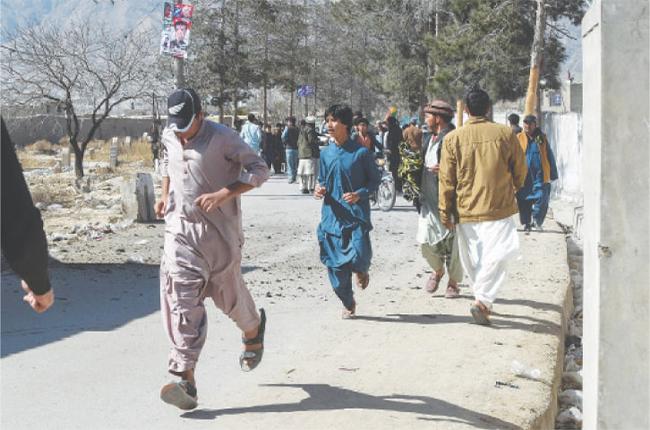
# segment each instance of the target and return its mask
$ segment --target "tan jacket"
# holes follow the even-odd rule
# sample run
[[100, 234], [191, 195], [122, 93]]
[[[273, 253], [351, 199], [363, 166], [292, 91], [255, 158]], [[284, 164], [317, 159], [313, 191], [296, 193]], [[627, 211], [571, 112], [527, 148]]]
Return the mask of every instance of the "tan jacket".
[[470, 117], [466, 125], [449, 133], [443, 141], [439, 178], [439, 210], [443, 221], [451, 220], [452, 214], [456, 223], [500, 220], [518, 212], [514, 190], [523, 187], [527, 172], [526, 159], [515, 134], [510, 127], [491, 122], [484, 117]]

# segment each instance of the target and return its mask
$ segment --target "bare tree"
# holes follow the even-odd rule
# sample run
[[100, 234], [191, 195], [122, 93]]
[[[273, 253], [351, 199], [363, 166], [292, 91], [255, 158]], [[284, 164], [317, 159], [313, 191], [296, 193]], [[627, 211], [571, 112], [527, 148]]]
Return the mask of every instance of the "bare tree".
[[[45, 102], [55, 103], [66, 115], [66, 132], [75, 155], [75, 172], [78, 179], [84, 177], [83, 158], [86, 149], [99, 127], [117, 105], [130, 100], [147, 97], [150, 92], [151, 61], [147, 61], [147, 56], [152, 54], [151, 43], [154, 39], [149, 35], [134, 32], [125, 36], [110, 32], [107, 28], [88, 22], [71, 22], [64, 27], [45, 25], [24, 29], [18, 28], [12, 41], [2, 47], [9, 51], [3, 56], [2, 67], [4, 75], [2, 97], [4, 102], [31, 106]], [[90, 127], [81, 128], [84, 121], [90, 121]]]

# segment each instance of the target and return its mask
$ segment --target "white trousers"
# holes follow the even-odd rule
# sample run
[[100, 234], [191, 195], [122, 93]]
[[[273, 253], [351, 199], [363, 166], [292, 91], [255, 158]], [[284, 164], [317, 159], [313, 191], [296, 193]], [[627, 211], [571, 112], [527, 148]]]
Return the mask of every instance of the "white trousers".
[[457, 232], [460, 260], [465, 271], [472, 281], [475, 299], [480, 301], [490, 310], [497, 296], [505, 278], [507, 263], [519, 256], [519, 240], [516, 229], [515, 222], [511, 216], [505, 219], [493, 221], [462, 223], [458, 225]]
[[317, 175], [317, 167], [315, 157], [310, 159], [300, 159], [298, 166], [298, 175], [300, 176], [301, 180], [299, 185], [301, 190], [313, 190], [315, 187], [315, 178]]

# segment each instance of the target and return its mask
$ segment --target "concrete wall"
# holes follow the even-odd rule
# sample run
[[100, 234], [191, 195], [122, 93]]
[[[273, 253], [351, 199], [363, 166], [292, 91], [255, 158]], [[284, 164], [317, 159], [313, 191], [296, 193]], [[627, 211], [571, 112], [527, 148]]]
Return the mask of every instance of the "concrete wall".
[[650, 299], [649, 294], [650, 265], [649, 234], [649, 174], [650, 170], [649, 131], [650, 122], [648, 0], [606, 0], [595, 2], [584, 17], [582, 24], [583, 43], [584, 173], [584, 358], [584, 429], [650, 429], [649, 324]]
[[[582, 112], [582, 83], [573, 83], [569, 80], [567, 80], [562, 82], [561, 88], [558, 90], [542, 90], [540, 99], [542, 111], [547, 112], [563, 113], [564, 112]], [[561, 104], [555, 104], [556, 98], [558, 96]]]
[[[50, 116], [41, 115], [26, 117], [4, 117], [13, 143], [22, 147], [43, 139], [56, 143], [63, 137], [67, 136], [65, 118], [61, 116]], [[129, 136], [135, 139], [141, 138], [144, 132], [149, 132], [152, 125], [152, 118], [107, 118], [102, 124], [95, 134], [94, 140], [108, 140], [115, 136], [121, 138]], [[90, 128], [91, 122], [87, 119], [82, 119], [82, 124], [80, 137], [85, 135]]]
[[550, 113], [543, 114], [542, 129], [547, 135], [548, 141], [555, 155], [559, 179], [552, 184], [552, 198], [559, 198], [573, 203], [577, 206], [581, 205], [583, 200], [582, 155], [583, 142], [582, 135], [582, 116], [577, 113], [566, 113], [562, 114]]

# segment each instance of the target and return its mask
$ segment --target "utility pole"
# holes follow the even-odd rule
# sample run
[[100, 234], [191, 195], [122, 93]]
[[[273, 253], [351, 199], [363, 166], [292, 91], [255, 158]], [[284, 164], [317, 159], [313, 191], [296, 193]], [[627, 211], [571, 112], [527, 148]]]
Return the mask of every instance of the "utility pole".
[[[531, 60], [529, 78], [529, 83], [526, 98], [525, 110], [524, 114], [529, 115], [534, 114], [537, 106], [539, 87], [540, 72], [543, 54], [544, 40], [544, 34], [546, 26], [546, 9], [545, 0], [537, 0], [537, 11], [534, 37], [531, 55]], [[540, 118], [540, 113], [538, 110], [538, 121]]]
[[[184, 57], [174, 57], [175, 67], [176, 89], [182, 88], [186, 86], [185, 80], [184, 65]], [[177, 0], [178, 3], [182, 4], [184, 2], [181, 0]]]

